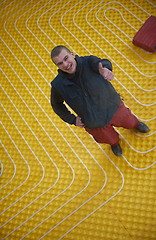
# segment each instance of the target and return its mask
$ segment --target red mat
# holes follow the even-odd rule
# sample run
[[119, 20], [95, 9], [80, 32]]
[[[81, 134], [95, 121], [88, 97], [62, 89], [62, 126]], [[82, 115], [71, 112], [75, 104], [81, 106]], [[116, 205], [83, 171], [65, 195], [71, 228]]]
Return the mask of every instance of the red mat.
[[152, 52], [156, 52], [156, 17], [154, 16], [150, 16], [146, 21], [136, 34], [133, 39], [133, 44], [148, 51]]

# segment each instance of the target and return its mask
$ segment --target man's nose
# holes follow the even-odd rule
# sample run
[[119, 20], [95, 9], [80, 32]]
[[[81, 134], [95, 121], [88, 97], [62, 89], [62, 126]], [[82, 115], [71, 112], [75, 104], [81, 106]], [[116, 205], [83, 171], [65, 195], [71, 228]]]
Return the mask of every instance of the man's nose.
[[68, 62], [66, 61], [64, 61], [63, 64], [64, 67], [67, 67], [68, 66]]

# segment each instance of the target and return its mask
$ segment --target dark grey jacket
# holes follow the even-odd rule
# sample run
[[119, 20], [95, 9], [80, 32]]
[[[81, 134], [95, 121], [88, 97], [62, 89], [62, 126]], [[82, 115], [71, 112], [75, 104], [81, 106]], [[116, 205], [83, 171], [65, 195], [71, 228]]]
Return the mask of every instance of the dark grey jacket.
[[106, 80], [99, 74], [98, 67], [99, 62], [102, 62], [102, 65], [112, 71], [112, 66], [109, 60], [105, 59], [100, 59], [94, 56], [88, 56], [82, 57], [76, 56], [77, 65], [76, 74], [69, 74], [62, 71], [58, 69], [58, 74], [51, 84], [52, 85], [51, 98], [51, 103], [52, 107], [56, 114], [58, 114], [61, 119], [70, 124], [75, 124], [76, 116], [70, 112], [64, 103], [64, 101], [70, 106], [77, 115], [81, 117], [82, 121], [86, 127], [91, 129], [96, 128], [102, 127], [108, 124], [117, 110], [120, 104], [120, 97], [110, 82]]

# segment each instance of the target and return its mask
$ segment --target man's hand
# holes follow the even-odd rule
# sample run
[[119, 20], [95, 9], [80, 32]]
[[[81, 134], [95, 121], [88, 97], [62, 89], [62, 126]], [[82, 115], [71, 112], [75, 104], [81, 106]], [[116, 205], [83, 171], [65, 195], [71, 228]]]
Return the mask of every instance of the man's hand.
[[102, 64], [100, 61], [99, 66], [99, 73], [107, 80], [112, 80], [114, 78], [114, 74], [108, 69], [102, 66]]
[[76, 118], [76, 126], [83, 128], [85, 127], [84, 123], [82, 122], [80, 117], [78, 115]]

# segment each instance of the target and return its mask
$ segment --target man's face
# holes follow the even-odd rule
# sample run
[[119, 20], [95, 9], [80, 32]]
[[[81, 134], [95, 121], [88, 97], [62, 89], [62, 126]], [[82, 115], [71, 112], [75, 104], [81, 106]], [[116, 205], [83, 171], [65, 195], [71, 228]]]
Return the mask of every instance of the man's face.
[[57, 56], [53, 58], [53, 62], [58, 66], [58, 68], [67, 73], [71, 74], [75, 73], [76, 69], [76, 65], [77, 65], [75, 58], [75, 55], [72, 53], [67, 52], [65, 49], [63, 49], [58, 56]]

